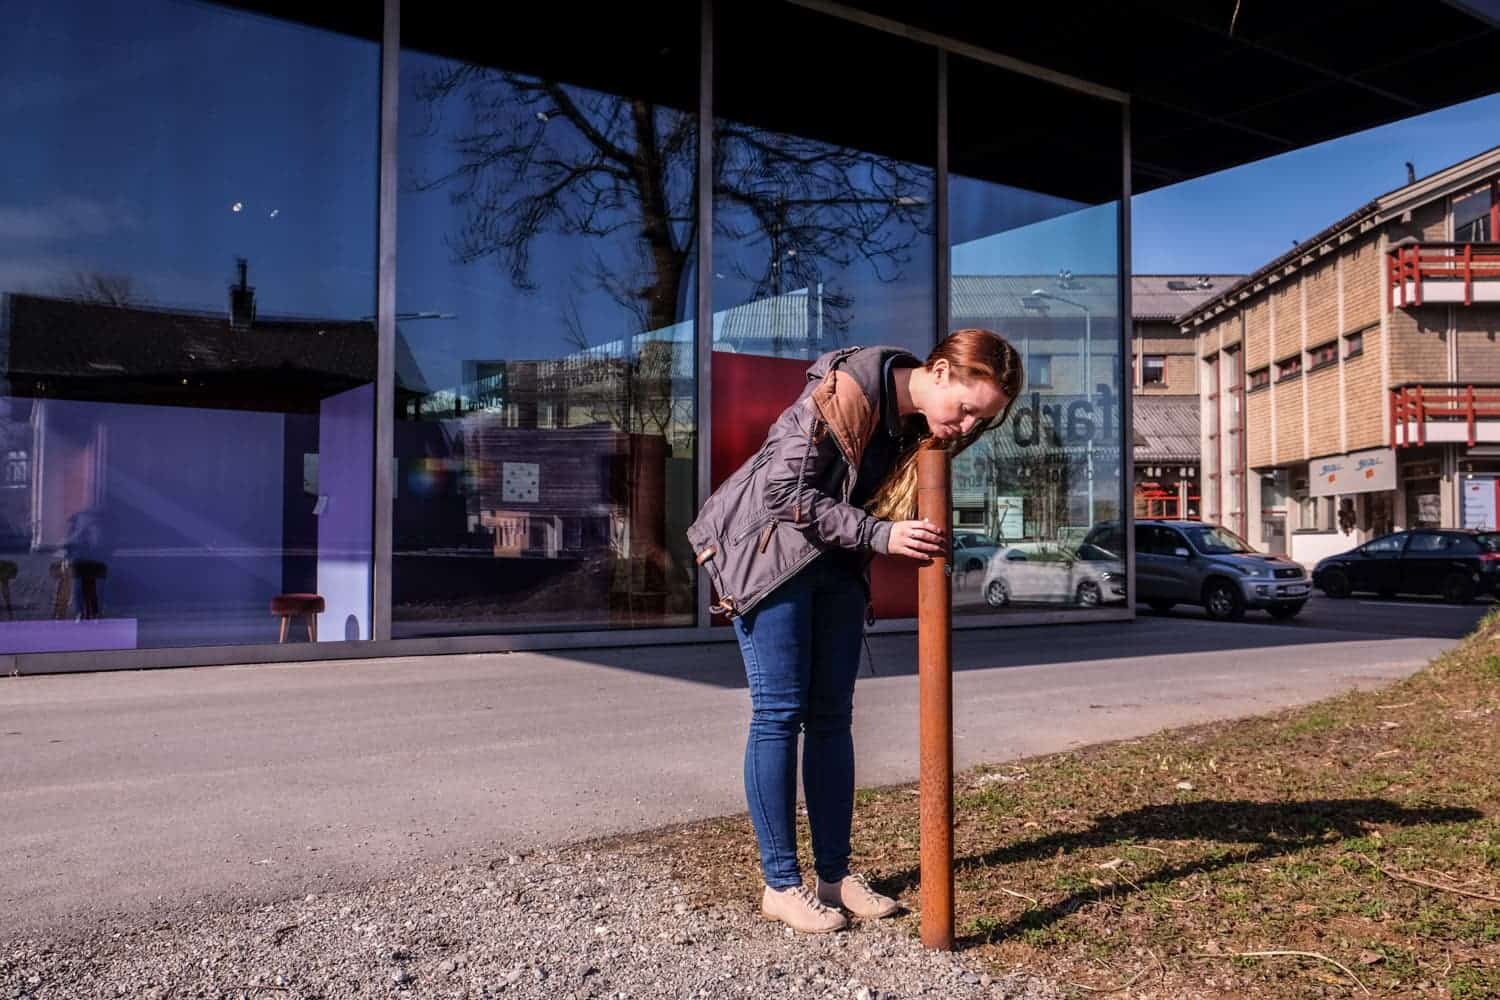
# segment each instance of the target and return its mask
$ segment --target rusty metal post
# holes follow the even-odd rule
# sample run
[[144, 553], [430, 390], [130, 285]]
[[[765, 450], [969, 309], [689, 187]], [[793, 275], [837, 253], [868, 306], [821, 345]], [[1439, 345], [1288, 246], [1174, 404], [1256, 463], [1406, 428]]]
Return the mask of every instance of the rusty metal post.
[[954, 939], [953, 888], [953, 778], [950, 551], [950, 458], [946, 450], [934, 449], [918, 453], [918, 516], [936, 524], [946, 539], [944, 553], [918, 570], [920, 801], [920, 877], [921, 941], [926, 948], [952, 951]]

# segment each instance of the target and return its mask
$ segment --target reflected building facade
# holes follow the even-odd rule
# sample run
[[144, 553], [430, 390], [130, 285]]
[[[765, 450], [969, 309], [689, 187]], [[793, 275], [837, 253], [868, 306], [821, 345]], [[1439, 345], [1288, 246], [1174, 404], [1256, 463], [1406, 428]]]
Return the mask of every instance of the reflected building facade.
[[[12, 204], [0, 206], [0, 369], [6, 470], [0, 493], [0, 578], [6, 586], [0, 650], [40, 669], [728, 638], [683, 535], [703, 498], [758, 447], [774, 416], [800, 392], [810, 361], [839, 346], [898, 345], [924, 357], [948, 331], [977, 325], [1001, 332], [1022, 351], [1028, 384], [1011, 417], [954, 463], [954, 526], [966, 551], [954, 584], [961, 625], [1126, 615], [1121, 527], [1130, 518], [1129, 405], [1124, 102], [793, 4], [667, 2], [648, 23], [628, 10], [528, 12], [524, 31], [463, 32], [449, 9], [399, 5], [400, 45], [387, 51], [380, 3], [336, 15], [290, 15], [276, 4], [149, 1], [125, 13], [93, 0], [27, 1], [1, 45], [13, 96], [0, 110], [12, 149]], [[912, 626], [914, 566], [881, 558], [873, 576], [882, 628]], [[999, 99], [1035, 113], [996, 119]]]

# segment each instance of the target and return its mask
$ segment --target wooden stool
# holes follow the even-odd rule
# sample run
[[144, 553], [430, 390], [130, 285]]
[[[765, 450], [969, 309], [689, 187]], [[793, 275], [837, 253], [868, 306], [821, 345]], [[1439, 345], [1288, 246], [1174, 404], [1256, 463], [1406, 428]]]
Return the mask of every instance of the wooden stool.
[[278, 594], [271, 602], [271, 613], [281, 618], [279, 642], [285, 643], [290, 622], [293, 617], [301, 616], [306, 618], [309, 642], [317, 642], [317, 615], [324, 612], [326, 608], [326, 601], [321, 595], [305, 593]]
[[0, 562], [0, 597], [2, 597], [7, 617], [13, 618], [13, 608], [10, 584], [18, 576], [18, 565], [12, 561], [5, 560]]

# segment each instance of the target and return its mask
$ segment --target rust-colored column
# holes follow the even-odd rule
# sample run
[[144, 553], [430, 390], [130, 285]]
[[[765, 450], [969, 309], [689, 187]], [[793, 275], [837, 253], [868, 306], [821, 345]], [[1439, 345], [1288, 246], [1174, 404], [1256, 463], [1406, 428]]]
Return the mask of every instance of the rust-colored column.
[[918, 516], [936, 524], [945, 537], [944, 553], [918, 570], [920, 762], [920, 877], [921, 941], [929, 949], [953, 950], [954, 934], [952, 856], [953, 794], [950, 549], [946, 546], [951, 542], [950, 457], [944, 449], [923, 450], [918, 456]]

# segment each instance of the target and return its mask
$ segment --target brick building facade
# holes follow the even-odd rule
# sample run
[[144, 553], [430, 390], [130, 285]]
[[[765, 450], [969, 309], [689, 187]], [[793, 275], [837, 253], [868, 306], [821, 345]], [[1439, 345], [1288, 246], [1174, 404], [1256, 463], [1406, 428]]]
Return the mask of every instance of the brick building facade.
[[1135, 507], [1136, 517], [1197, 517], [1201, 515], [1199, 363], [1196, 335], [1175, 322], [1178, 316], [1239, 281], [1240, 275], [1137, 275], [1132, 277], [1132, 322], [1130, 346], [1132, 363]]
[[1417, 526], [1494, 527], [1500, 492], [1500, 246], [1494, 241], [1500, 214], [1500, 152], [1499, 148], [1461, 162], [1381, 196], [1180, 317], [1180, 328], [1197, 340], [1204, 471], [1203, 518], [1224, 523], [1267, 552], [1283, 552], [1307, 564], [1394, 529]]

